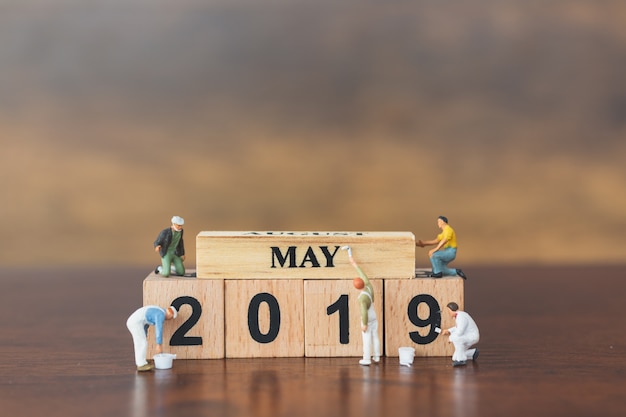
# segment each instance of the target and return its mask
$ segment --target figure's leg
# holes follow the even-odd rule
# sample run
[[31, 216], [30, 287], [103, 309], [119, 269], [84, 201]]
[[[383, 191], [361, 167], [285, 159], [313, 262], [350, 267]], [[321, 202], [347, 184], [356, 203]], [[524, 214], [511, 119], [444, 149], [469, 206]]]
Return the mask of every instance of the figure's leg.
[[433, 274], [437, 274], [442, 272], [443, 266], [439, 254], [438, 256], [439, 251], [433, 254], [430, 258], [432, 269]]
[[465, 339], [466, 353], [466, 359], [469, 360], [475, 360], [478, 358], [479, 354], [479, 349], [477, 348], [471, 348], [471, 347], [476, 345], [479, 341], [479, 336], [469, 336], [469, 337]]
[[373, 358], [374, 362], [379, 362], [381, 354], [381, 345], [380, 340], [378, 334], [378, 324], [377, 320], [374, 320], [369, 327], [372, 326], [371, 333], [372, 331], [373, 347]]
[[162, 258], [162, 267], [160, 273], [163, 277], [168, 277], [170, 276], [171, 264], [171, 256], [169, 253], [165, 253], [167, 254]]
[[363, 332], [362, 330], [363, 352], [363, 359], [359, 361], [359, 364], [364, 365], [371, 365], [371, 349], [372, 341], [371, 332], [371, 328], [369, 325], [367, 331]]
[[440, 263], [440, 272], [442, 272], [443, 276], [456, 276], [457, 274], [456, 269], [451, 269], [446, 266], [455, 259], [457, 250], [454, 248], [448, 248], [435, 252], [433, 256], [437, 255], [437, 257]]
[[182, 276], [185, 274], [185, 268], [182, 259], [178, 256], [174, 255], [172, 258], [173, 263], [175, 268], [175, 271], [177, 275]]
[[478, 348], [474, 348], [466, 350], [466, 360], [476, 360], [478, 357], [479, 352]]
[[450, 337], [450, 342], [452, 342], [455, 348], [455, 350], [453, 354], [452, 359], [454, 365], [460, 365], [465, 364], [467, 358], [466, 353], [467, 347], [464, 341], [452, 335]]
[[127, 323], [127, 326], [132, 336], [134, 345], [135, 361], [138, 368], [145, 365], [148, 363], [146, 359], [147, 353], [147, 338], [142, 323], [134, 323], [129, 320]]

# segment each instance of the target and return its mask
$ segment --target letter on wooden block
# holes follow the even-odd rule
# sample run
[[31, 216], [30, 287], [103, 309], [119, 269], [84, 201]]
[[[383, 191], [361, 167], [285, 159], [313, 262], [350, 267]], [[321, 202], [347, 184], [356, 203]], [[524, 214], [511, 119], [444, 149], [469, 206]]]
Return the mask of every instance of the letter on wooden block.
[[[163, 334], [163, 352], [177, 354], [177, 359], [211, 359], [224, 358], [225, 353], [224, 338], [224, 280], [199, 280], [195, 278], [170, 277], [166, 278], [152, 273], [143, 281], [143, 305], [156, 305], [164, 308], [173, 305], [178, 309], [178, 315], [176, 319], [165, 322]], [[154, 328], [150, 326], [149, 335], [148, 357], [152, 357], [155, 352]]]
[[445, 311], [446, 305], [454, 300], [462, 310], [464, 303], [464, 280], [457, 277], [447, 277], [438, 279], [430, 278], [419, 278], [407, 280], [390, 279], [384, 280], [385, 296], [385, 334], [386, 356], [398, 356], [398, 347], [415, 347], [415, 356], [451, 356], [454, 351], [453, 345], [449, 343], [448, 336], [442, 336], [434, 330], [438, 327], [444, 329], [454, 326], [454, 321]]
[[354, 257], [362, 268], [368, 271], [369, 279], [392, 278], [413, 278], [415, 274], [415, 236], [409, 232], [200, 232], [196, 239], [197, 278], [216, 279], [353, 279], [355, 270], [347, 261], [347, 256], [340, 246], [349, 245], [353, 248]]
[[[363, 345], [361, 331], [360, 312], [357, 299], [361, 291], [354, 288], [352, 280], [305, 280], [304, 288], [305, 356], [314, 357], [363, 356]], [[371, 280], [374, 291], [375, 301], [374, 305], [379, 325], [379, 336], [381, 340], [381, 349], [383, 344], [382, 336], [383, 330], [383, 284], [382, 280]]]
[[226, 357], [231, 358], [256, 357], [299, 357], [304, 356], [303, 281], [296, 279], [290, 280], [225, 280]]

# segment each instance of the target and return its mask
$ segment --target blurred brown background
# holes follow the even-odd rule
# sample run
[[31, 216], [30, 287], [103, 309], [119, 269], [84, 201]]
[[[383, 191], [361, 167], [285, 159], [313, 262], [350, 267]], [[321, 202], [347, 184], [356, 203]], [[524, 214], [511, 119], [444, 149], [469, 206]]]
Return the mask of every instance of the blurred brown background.
[[[157, 265], [159, 258], [152, 250], [152, 241], [174, 213], [186, 218], [187, 265], [195, 265], [195, 235], [201, 230], [292, 230], [411, 231], [420, 239], [437, 235], [436, 215], [447, 214], [460, 239], [459, 264], [623, 263], [626, 244], [626, 4], [620, 0], [410, 0], [217, 0], [213, 1], [115, 0], [5, 0], [0, 2], [0, 214], [4, 231], [0, 251], [0, 265]], [[427, 264], [426, 249], [417, 251], [418, 264]]]

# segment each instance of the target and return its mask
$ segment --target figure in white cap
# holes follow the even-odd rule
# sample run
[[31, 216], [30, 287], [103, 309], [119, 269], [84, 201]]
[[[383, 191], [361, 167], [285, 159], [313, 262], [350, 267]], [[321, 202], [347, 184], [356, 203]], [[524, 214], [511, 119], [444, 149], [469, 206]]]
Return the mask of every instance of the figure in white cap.
[[156, 351], [157, 354], [162, 353], [163, 324], [165, 320], [170, 320], [176, 318], [178, 313], [175, 307], [170, 306], [166, 309], [153, 305], [149, 305], [140, 308], [133, 313], [128, 319], [126, 324], [133, 338], [136, 365], [139, 372], [149, 371], [153, 369], [153, 365], [149, 363], [146, 358], [147, 354], [147, 339], [148, 329], [150, 325], [154, 326], [155, 331]]
[[[185, 260], [185, 252], [183, 236], [184, 231], [182, 226], [184, 225], [184, 219], [178, 216], [173, 216], [171, 220], [171, 226], [161, 231], [154, 243], [154, 250], [161, 256], [161, 265], [156, 267], [155, 272], [160, 274], [165, 277], [169, 277], [171, 272], [182, 277], [185, 273], [183, 261]], [[173, 272], [171, 270], [173, 265]]]
[[378, 334], [378, 326], [376, 313], [374, 309], [374, 294], [373, 287], [368, 278], [352, 257], [352, 249], [348, 246], [343, 246], [341, 250], [347, 250], [350, 262], [356, 270], [359, 276], [353, 280], [353, 284], [356, 289], [361, 290], [358, 299], [360, 310], [360, 316], [363, 346], [363, 358], [359, 362], [360, 365], [369, 366], [372, 361], [379, 362], [381, 350], [380, 340]]

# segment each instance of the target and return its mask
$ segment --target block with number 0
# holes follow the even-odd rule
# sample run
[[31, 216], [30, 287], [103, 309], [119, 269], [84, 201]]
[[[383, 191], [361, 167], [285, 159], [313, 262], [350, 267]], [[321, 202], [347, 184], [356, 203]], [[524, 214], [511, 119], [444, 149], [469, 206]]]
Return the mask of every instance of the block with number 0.
[[300, 357], [304, 355], [303, 280], [297, 279], [289, 280], [226, 280], [225, 284], [226, 352], [226, 357], [231, 358], [254, 357]]

